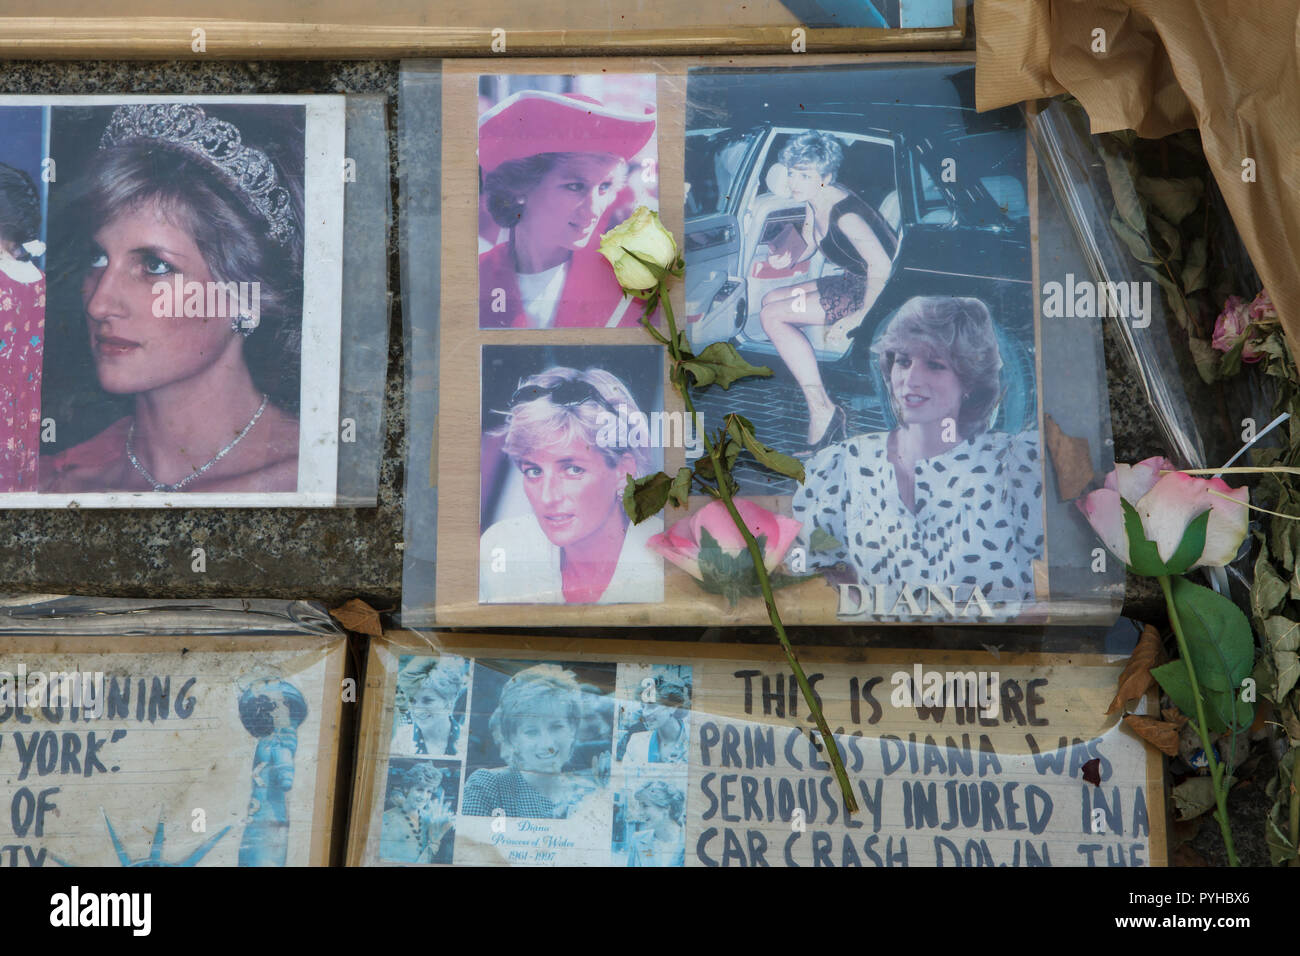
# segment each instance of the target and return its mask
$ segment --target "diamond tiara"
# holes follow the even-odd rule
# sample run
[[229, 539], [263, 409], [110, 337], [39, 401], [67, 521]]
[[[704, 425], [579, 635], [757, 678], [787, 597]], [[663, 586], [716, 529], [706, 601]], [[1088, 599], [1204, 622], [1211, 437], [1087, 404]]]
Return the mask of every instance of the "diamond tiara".
[[261, 150], [242, 144], [240, 132], [232, 123], [208, 116], [201, 107], [193, 104], [151, 104], [122, 105], [115, 110], [100, 142], [100, 150], [136, 141], [149, 140], [189, 154], [205, 162], [241, 195], [251, 209], [266, 221], [270, 237], [279, 244], [289, 244], [299, 232], [289, 191], [278, 183], [275, 168], [270, 158]]

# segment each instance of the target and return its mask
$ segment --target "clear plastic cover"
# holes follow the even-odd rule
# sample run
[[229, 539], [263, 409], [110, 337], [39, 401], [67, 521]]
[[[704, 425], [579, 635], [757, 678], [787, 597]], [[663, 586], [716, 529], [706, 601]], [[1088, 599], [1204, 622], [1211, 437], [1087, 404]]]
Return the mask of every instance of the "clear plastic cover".
[[0, 348], [6, 359], [0, 397], [0, 504], [7, 508], [272, 507], [374, 506], [377, 494], [388, 317], [386, 254], [389, 205], [384, 103], [379, 96], [23, 96], [0, 97], [0, 179], [5, 217], [0, 245]]
[[683, 866], [1164, 866], [1167, 856], [1161, 758], [1106, 709], [1136, 630], [1124, 621], [1110, 635], [1095, 629], [1064, 654], [802, 647], [800, 654], [840, 748], [859, 812], [850, 814], [778, 648], [630, 641], [393, 631], [371, 644], [347, 854], [347, 865]]
[[82, 599], [32, 598], [7, 601], [0, 617], [0, 728], [7, 744], [0, 753], [0, 799], [8, 809], [4, 866], [326, 866], [335, 860], [345, 826], [340, 788], [351, 727], [344, 718], [349, 682], [347, 640], [318, 607], [280, 602], [135, 602]]
[[[641, 525], [620, 526], [622, 477], [688, 466], [702, 451], [701, 431], [667, 384], [668, 363], [596, 251], [597, 238], [641, 204], [657, 209], [685, 252], [686, 277], [671, 288], [673, 310], [695, 353], [723, 341], [775, 376], [695, 393], [706, 430], [732, 410], [752, 420], [760, 440], [789, 453], [810, 445], [802, 488], [739, 458], [740, 493], [784, 578], [780, 601], [787, 624], [1113, 622], [1122, 600], [1122, 569], [1095, 558], [1096, 539], [1072, 501], [1113, 467], [1101, 324], [1043, 314], [1051, 295], [1088, 272], [1065, 212], [1052, 194], [1020, 110], [973, 111], [973, 65], [959, 54], [796, 58], [404, 63], [399, 110], [409, 433], [404, 625], [605, 625], [760, 624], [768, 619], [761, 600], [707, 579], [731, 558], [726, 519], [714, 524], [702, 495]], [[896, 482], [895, 457], [922, 424], [942, 446], [915, 446], [911, 479]], [[576, 453], [544, 429], [540, 412], [568, 417], [585, 438]], [[926, 322], [939, 330], [934, 343], [918, 337]], [[814, 195], [803, 181], [811, 176], [829, 191]]]

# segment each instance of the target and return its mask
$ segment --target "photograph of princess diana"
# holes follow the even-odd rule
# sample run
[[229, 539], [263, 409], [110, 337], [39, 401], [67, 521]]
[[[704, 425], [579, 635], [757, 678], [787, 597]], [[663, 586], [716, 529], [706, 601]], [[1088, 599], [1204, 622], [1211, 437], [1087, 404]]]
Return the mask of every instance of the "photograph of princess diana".
[[389, 761], [380, 842], [380, 859], [388, 862], [412, 864], [452, 864], [455, 838], [455, 821], [461, 769], [457, 762], [397, 758]]
[[[43, 334], [33, 332], [39, 388], [40, 456], [34, 491], [89, 504], [163, 505], [180, 492], [206, 503], [317, 504], [332, 496], [335, 481], [341, 284], [319, 266], [323, 255], [338, 256], [342, 227], [342, 183], [323, 182], [319, 165], [342, 153], [342, 103], [293, 98], [175, 101], [82, 97], [36, 108], [39, 134], [48, 144], [25, 202], [27, 184], [2, 178], [4, 205], [36, 208], [38, 215], [21, 217], [23, 238], [14, 240], [30, 272], [39, 245], [47, 287]], [[12, 108], [0, 103], [0, 125], [6, 126]], [[303, 401], [305, 380], [312, 380], [311, 399]], [[307, 206], [319, 211], [308, 226]]]
[[[807, 478], [802, 486], [739, 461], [737, 471], [743, 493], [792, 496], [791, 512], [805, 527], [800, 547], [811, 568], [833, 568], [832, 581], [853, 584], [860, 609], [876, 617], [943, 617], [947, 608], [929, 603], [935, 593], [985, 619], [1013, 617], [1036, 596], [1033, 561], [1043, 558], [1043, 465], [1038, 442], [1038, 391], [1025, 128], [1016, 110], [975, 112], [973, 68], [936, 63], [814, 67], [786, 71], [692, 70], [688, 84], [686, 167], [687, 333], [694, 349], [727, 340], [752, 363], [772, 368], [772, 380], [737, 382], [724, 402], [752, 420], [764, 442], [804, 459]], [[705, 393], [697, 404], [708, 422], [721, 414], [717, 397]]]
[[391, 754], [454, 757], [463, 755], [465, 716], [468, 690], [470, 661], [453, 655], [436, 656], [404, 656], [400, 658], [390, 750]]
[[649, 427], [663, 418], [663, 351], [657, 346], [483, 346], [482, 361], [479, 603], [556, 604], [656, 603], [663, 599], [663, 560], [646, 546], [649, 538], [663, 529], [661, 515], [634, 526], [625, 515], [622, 498], [628, 477], [652, 474], [662, 468], [664, 436], [673, 437], [672, 429]]
[[609, 784], [612, 729], [608, 722], [588, 720], [595, 701], [612, 697], [617, 664], [544, 664], [479, 660], [475, 666], [469, 748], [466, 759], [466, 781], [459, 811], [466, 816], [492, 816], [496, 810], [508, 817], [542, 819], [609, 818]]
[[635, 326], [640, 314], [621, 290], [608, 264], [598, 253], [600, 236], [629, 217], [640, 204], [658, 209], [655, 76], [634, 73], [568, 76], [485, 75], [479, 78], [478, 158], [480, 173], [479, 233], [479, 320], [481, 329]]

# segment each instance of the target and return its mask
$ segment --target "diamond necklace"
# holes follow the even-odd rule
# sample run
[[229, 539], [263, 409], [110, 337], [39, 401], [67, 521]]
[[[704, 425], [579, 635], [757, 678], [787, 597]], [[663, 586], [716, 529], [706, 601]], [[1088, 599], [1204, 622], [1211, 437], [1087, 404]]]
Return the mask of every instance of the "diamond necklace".
[[160, 482], [151, 475], [134, 454], [133, 441], [135, 430], [135, 422], [133, 418], [126, 439], [126, 452], [128, 459], [133, 466], [152, 486], [154, 491], [178, 491], [205, 473], [233, 449], [248, 433], [260, 418], [267, 406], [270, 394], [264, 393], [259, 407], [250, 420], [237, 436], [211, 459], [177, 483], [167, 484]]

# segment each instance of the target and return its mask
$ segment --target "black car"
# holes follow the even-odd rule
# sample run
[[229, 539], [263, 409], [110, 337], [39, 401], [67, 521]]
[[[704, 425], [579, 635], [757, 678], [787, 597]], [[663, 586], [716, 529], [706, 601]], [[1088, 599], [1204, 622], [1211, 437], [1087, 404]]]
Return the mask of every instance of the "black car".
[[1035, 416], [1034, 323], [1026, 132], [1021, 112], [1016, 108], [977, 113], [974, 108], [974, 69], [967, 64], [891, 64], [837, 68], [691, 71], [688, 89], [685, 244], [688, 335], [696, 352], [711, 342], [730, 341], [755, 364], [780, 365], [759, 321], [762, 298], [767, 291], [809, 281], [837, 269], [820, 253], [788, 269], [774, 269], [766, 259], [782, 235], [801, 229], [808, 211], [804, 203], [781, 195], [778, 156], [788, 139], [811, 130], [835, 135], [845, 154], [835, 180], [875, 208], [895, 234], [881, 245], [897, 248], [884, 290], [844, 341], [827, 342], [824, 327], [805, 328], [831, 394], [857, 396], [859, 406], [872, 395], [882, 428], [894, 424], [879, 399], [880, 381], [869, 351], [871, 342], [900, 304], [917, 295], [974, 296], [988, 305], [999, 332], [1006, 391], [994, 427], [1011, 431], [1033, 426]]

